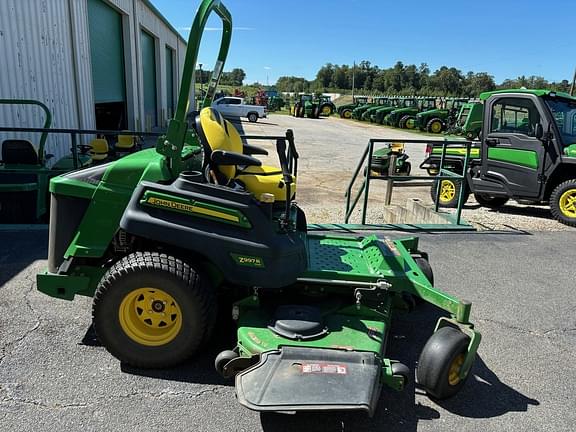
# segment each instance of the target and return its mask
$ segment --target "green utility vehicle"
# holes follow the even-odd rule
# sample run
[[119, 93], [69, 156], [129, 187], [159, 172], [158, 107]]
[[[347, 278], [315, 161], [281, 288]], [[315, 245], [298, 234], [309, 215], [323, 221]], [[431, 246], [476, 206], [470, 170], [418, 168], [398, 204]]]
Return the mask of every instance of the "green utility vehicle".
[[458, 114], [460, 112], [463, 105], [469, 101], [465, 98], [448, 98], [443, 101], [443, 106], [418, 113], [415, 118], [415, 127], [419, 128], [422, 131], [426, 131], [430, 133], [440, 133], [443, 131], [450, 129], [455, 125]]
[[384, 124], [384, 118], [391, 112], [401, 107], [410, 106], [416, 100], [413, 98], [399, 97], [395, 97], [389, 99], [388, 105], [383, 107], [378, 107], [371, 115], [371, 122], [379, 124]]
[[389, 98], [387, 97], [380, 97], [382, 98], [377, 98], [377, 100], [375, 100], [375, 105], [367, 109], [363, 112], [361, 117], [362, 121], [368, 121], [372, 122], [373, 120], [372, 116], [374, 112], [375, 112], [379, 109], [390, 106], [391, 102]]
[[353, 103], [342, 105], [337, 108], [337, 112], [341, 118], [348, 119], [352, 118], [352, 112], [356, 107], [370, 103], [369, 102], [369, 98], [364, 96], [358, 96], [353, 98]]
[[[471, 192], [480, 204], [487, 207], [501, 207], [511, 198], [521, 203], [549, 204], [553, 215], [559, 222], [576, 227], [576, 99], [567, 94], [548, 90], [531, 90], [519, 89], [482, 93], [479, 98], [483, 101], [484, 119], [481, 140], [473, 145], [464, 193], [464, 203]], [[439, 204], [448, 207], [456, 206], [462, 183], [450, 180], [441, 180]], [[466, 151], [464, 147], [447, 149], [442, 168], [462, 175]], [[439, 171], [441, 159], [440, 145], [431, 145], [428, 149], [428, 155], [421, 167], [432, 173]], [[432, 189], [433, 198], [438, 187], [437, 183]]]
[[[225, 377], [235, 377], [238, 402], [257, 411], [363, 410], [373, 414], [383, 385], [401, 391], [411, 376], [409, 367], [387, 355], [387, 347], [393, 310], [411, 307], [414, 299], [422, 299], [450, 313], [439, 320], [435, 329], [420, 329], [431, 335], [420, 356], [417, 372], [419, 385], [434, 398], [448, 398], [462, 388], [473, 364], [480, 337], [469, 320], [471, 305], [433, 287], [433, 273], [415, 237], [394, 240], [341, 234], [308, 232], [304, 213], [295, 203], [298, 155], [291, 130], [275, 139], [280, 168], [264, 166], [255, 156], [267, 151], [244, 142], [233, 125], [209, 107], [227, 57], [232, 29], [231, 15], [220, 0], [203, 0], [192, 26], [185, 60], [176, 114], [155, 149], [144, 150], [106, 165], [73, 172], [50, 181], [52, 213], [49, 238], [48, 270], [37, 277], [39, 291], [69, 301], [77, 295], [94, 296], [93, 319], [96, 335], [109, 352], [127, 364], [145, 368], [170, 367], [203, 350], [216, 323], [217, 295], [235, 298], [231, 314], [237, 325], [237, 345], [218, 354], [214, 366]], [[203, 30], [212, 11], [224, 21], [221, 46], [203, 108], [189, 125], [185, 122], [189, 96]]]
[[41, 132], [38, 145], [34, 146], [31, 141], [23, 139], [4, 139], [1, 144], [0, 177], [0, 224], [11, 224], [34, 223], [45, 221], [47, 217], [49, 208], [49, 200], [48, 185], [51, 178], [79, 167], [87, 166], [92, 162], [88, 154], [78, 154], [74, 148], [71, 149], [71, 154], [55, 161], [51, 167], [46, 163], [55, 156], [46, 153], [45, 149], [48, 136], [48, 130], [51, 126], [52, 116], [47, 106], [41, 102], [33, 100], [13, 99], [0, 99], [0, 105], [23, 106], [36, 106], [42, 109], [44, 114], [43, 132]]
[[392, 111], [384, 117], [387, 125], [399, 128], [408, 129], [414, 129], [416, 126], [415, 120], [418, 113], [436, 108], [436, 98], [434, 97], [416, 98], [416, 104], [412, 106], [406, 106]]

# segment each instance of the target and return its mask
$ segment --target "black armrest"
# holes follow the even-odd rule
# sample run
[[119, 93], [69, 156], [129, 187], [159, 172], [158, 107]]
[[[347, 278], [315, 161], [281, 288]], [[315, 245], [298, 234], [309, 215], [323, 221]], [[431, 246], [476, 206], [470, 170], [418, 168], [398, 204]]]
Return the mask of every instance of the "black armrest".
[[238, 153], [225, 151], [221, 150], [217, 150], [212, 152], [211, 157], [212, 162], [221, 165], [233, 165], [256, 166], [261, 166], [263, 162], [251, 156]]
[[252, 154], [261, 155], [268, 155], [268, 151], [260, 147], [255, 146], [248, 144], [244, 144], [243, 147], [243, 153], [249, 155], [254, 155]]

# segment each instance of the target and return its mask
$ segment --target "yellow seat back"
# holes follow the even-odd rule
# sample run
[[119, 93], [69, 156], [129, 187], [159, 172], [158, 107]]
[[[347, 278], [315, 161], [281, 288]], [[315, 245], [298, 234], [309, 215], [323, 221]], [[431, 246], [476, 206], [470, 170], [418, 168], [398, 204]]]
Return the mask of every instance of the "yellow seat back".
[[106, 140], [107, 139], [99, 138], [91, 140], [90, 144], [91, 150], [90, 148], [89, 154], [92, 160], [99, 161], [108, 158], [109, 146]]
[[391, 142], [390, 149], [394, 152], [401, 153], [403, 152], [405, 147], [404, 144], [404, 143], [397, 142], [393, 142], [392, 144]]
[[131, 135], [118, 135], [118, 140], [115, 146], [116, 148], [124, 150], [128, 150], [132, 149], [135, 145], [136, 141], [136, 137]]
[[[210, 108], [204, 108], [200, 113], [200, 121], [201, 127], [211, 151], [221, 150], [243, 154], [243, 145], [239, 134], [234, 126], [230, 122], [226, 120], [216, 111]], [[229, 179], [235, 178], [236, 170], [236, 165], [220, 165], [218, 168], [221, 173]]]

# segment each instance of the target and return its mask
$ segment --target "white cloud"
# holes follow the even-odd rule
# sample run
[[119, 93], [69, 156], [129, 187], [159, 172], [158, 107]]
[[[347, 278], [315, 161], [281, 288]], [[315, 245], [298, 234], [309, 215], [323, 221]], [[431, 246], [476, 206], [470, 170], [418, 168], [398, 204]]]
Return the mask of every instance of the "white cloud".
[[272, 68], [268, 66], [264, 66], [264, 69], [267, 70], [271, 70]]

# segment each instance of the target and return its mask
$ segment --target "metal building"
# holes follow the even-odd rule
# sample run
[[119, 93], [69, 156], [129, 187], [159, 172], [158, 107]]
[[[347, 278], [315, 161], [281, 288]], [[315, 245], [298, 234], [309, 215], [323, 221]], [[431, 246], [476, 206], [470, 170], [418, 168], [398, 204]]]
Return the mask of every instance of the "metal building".
[[[150, 130], [165, 126], [174, 110], [187, 43], [148, 0], [1, 0], [0, 8], [0, 98], [34, 99], [45, 103], [53, 113], [53, 128], [87, 129]], [[34, 108], [0, 106], [0, 125], [18, 127], [41, 127], [43, 113]], [[57, 157], [66, 153], [70, 144], [68, 137], [51, 134], [47, 148]]]

